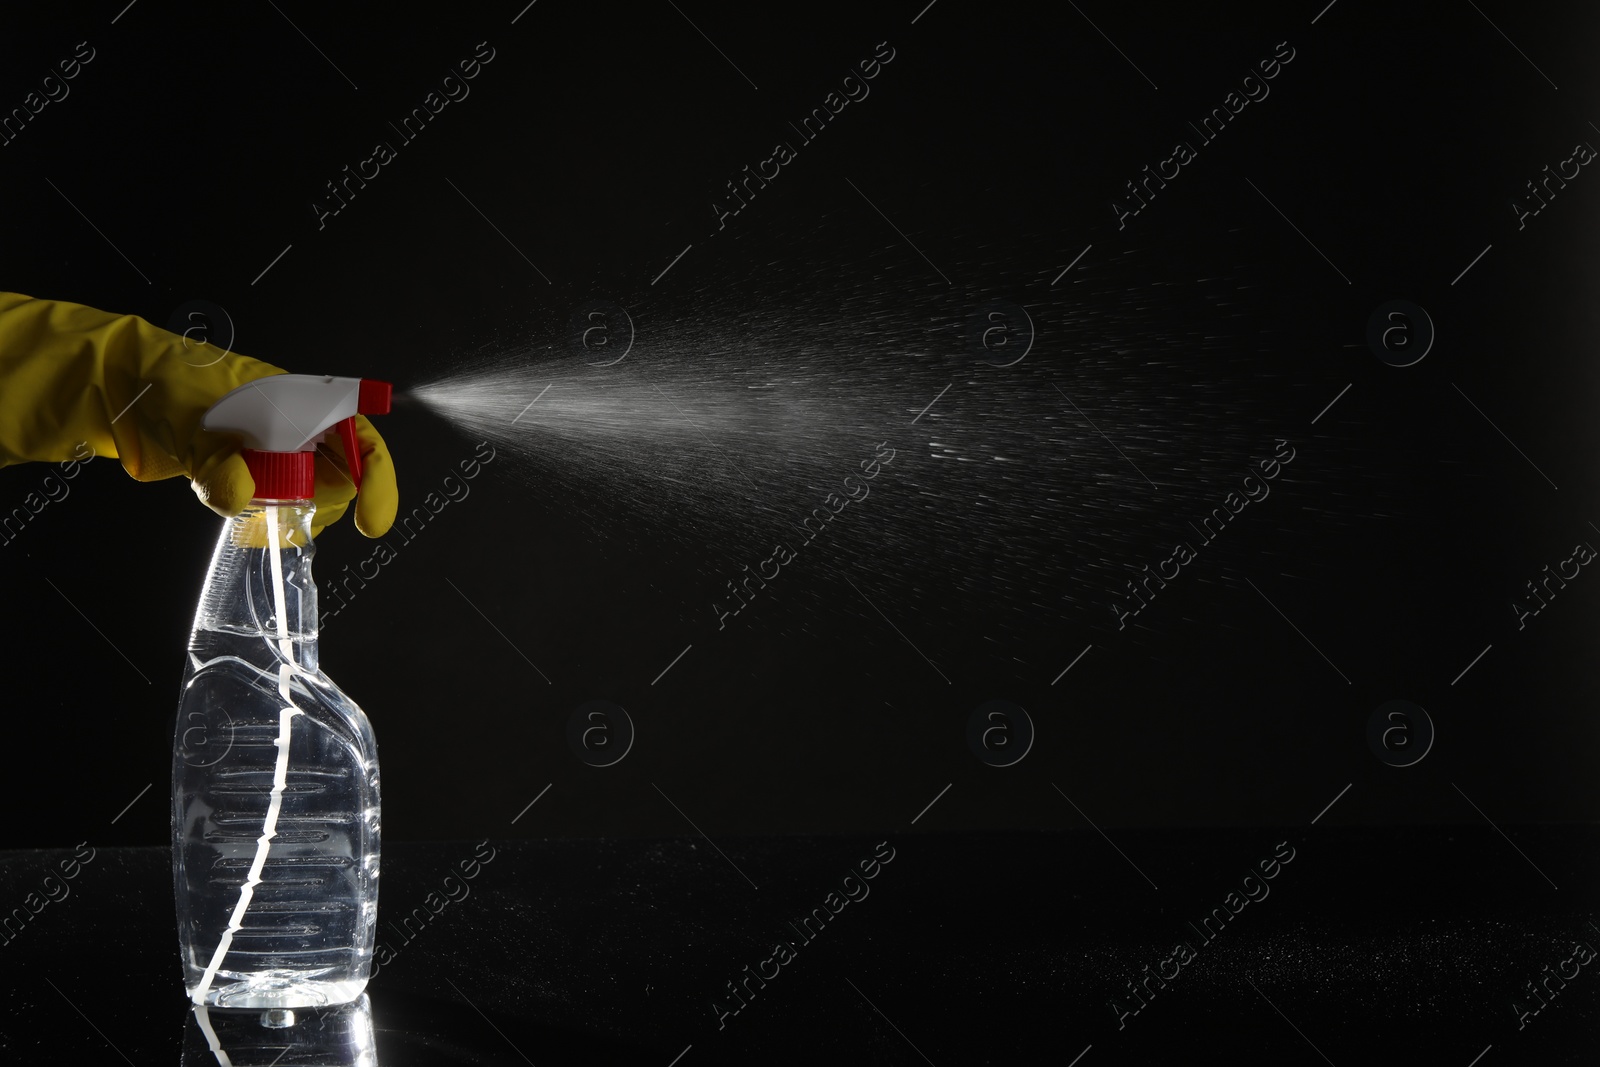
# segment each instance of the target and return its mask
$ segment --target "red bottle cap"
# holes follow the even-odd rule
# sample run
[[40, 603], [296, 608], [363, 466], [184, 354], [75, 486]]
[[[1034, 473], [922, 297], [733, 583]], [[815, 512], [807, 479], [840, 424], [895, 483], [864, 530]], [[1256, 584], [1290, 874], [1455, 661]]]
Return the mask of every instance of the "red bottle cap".
[[269, 452], [246, 448], [241, 450], [255, 484], [254, 499], [308, 501], [314, 499], [315, 479], [315, 454], [311, 452]]

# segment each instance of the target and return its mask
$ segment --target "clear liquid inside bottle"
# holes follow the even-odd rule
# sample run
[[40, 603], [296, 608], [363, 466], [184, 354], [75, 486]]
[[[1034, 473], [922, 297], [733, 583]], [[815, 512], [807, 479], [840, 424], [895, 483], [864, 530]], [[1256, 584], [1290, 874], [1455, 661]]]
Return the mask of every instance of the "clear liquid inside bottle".
[[174, 882], [185, 988], [194, 1003], [229, 1008], [295, 1008], [347, 1003], [361, 994], [370, 974], [376, 917], [379, 864], [379, 780], [375, 738], [366, 715], [321, 672], [318, 662], [316, 589], [311, 574], [311, 501], [257, 501], [225, 524], [213, 555], [191, 633], [175, 738], [173, 769]]

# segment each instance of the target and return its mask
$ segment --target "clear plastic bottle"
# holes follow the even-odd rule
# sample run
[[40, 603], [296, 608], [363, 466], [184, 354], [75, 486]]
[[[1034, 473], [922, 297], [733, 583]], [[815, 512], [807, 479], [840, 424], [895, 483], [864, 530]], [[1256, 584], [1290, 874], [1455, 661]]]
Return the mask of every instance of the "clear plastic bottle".
[[311, 574], [311, 500], [257, 500], [226, 522], [212, 558], [191, 634], [176, 731], [173, 771], [174, 874], [181, 953], [187, 992], [194, 1003], [227, 1008], [281, 1009], [342, 1004], [360, 997], [370, 975], [376, 917], [379, 864], [379, 779], [375, 738], [366, 715], [319, 669], [316, 589]]

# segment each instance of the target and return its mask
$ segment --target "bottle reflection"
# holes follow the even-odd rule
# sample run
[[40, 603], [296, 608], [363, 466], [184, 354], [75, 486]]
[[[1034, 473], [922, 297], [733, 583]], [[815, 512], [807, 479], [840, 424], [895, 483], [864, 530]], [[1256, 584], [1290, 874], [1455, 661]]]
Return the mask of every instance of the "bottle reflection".
[[356, 1001], [334, 1007], [263, 1010], [235, 1010], [193, 1005], [192, 1018], [186, 1028], [182, 1065], [186, 1067], [378, 1067], [369, 996], [363, 993]]

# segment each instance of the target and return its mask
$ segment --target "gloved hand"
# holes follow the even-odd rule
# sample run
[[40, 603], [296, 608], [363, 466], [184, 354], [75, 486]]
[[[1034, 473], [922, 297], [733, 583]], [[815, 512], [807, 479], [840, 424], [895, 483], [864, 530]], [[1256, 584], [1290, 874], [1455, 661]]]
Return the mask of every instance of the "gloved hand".
[[[116, 457], [133, 478], [148, 482], [187, 474], [200, 500], [221, 516], [237, 515], [253, 497], [254, 483], [234, 437], [200, 429], [202, 415], [216, 400], [242, 383], [285, 371], [280, 368], [176, 335], [131, 315], [116, 315], [75, 304], [0, 292], [0, 467], [27, 461], [63, 461], [82, 457], [76, 446], [85, 441], [99, 455]], [[376, 538], [390, 530], [399, 499], [393, 465], [383, 439], [364, 416], [355, 417], [363, 465], [363, 483], [359, 498], [348, 474], [343, 447], [336, 434], [317, 448], [314, 535], [342, 516], [355, 499], [355, 525], [362, 534]]]

